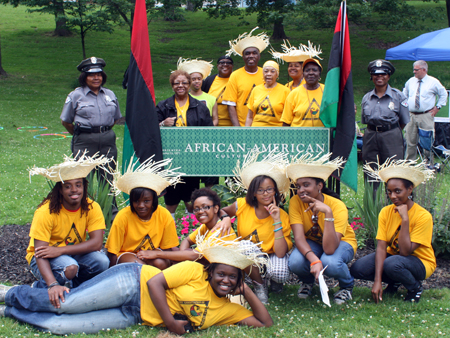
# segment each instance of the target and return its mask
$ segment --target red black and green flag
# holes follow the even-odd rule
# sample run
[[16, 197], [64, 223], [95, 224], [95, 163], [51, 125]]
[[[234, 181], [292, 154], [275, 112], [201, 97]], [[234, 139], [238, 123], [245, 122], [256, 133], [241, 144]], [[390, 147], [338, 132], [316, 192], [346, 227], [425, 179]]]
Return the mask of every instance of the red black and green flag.
[[357, 151], [355, 137], [355, 116], [352, 77], [351, 64], [351, 55], [346, 2], [342, 1], [336, 24], [328, 66], [328, 71], [325, 82], [325, 88], [321, 105], [320, 118], [326, 128], [332, 128], [332, 159], [338, 157], [342, 157], [347, 160], [344, 169], [334, 175], [349, 187], [355, 191], [357, 190]]
[[162, 149], [159, 125], [155, 105], [155, 99], [151, 58], [146, 9], [145, 0], [136, 0], [131, 41], [131, 50], [130, 61], [128, 69], [128, 81], [126, 115], [126, 123], [124, 135], [123, 156], [123, 169], [125, 169], [134, 153], [141, 163], [153, 155], [155, 161], [163, 160]]

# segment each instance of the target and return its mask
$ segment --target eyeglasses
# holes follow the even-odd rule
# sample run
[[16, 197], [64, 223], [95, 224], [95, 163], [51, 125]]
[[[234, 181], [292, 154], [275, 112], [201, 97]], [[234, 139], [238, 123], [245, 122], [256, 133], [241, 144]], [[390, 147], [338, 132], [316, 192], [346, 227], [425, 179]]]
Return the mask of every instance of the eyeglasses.
[[418, 68], [420, 69], [413, 69], [414, 72], [417, 72], [421, 70], [423, 68]]
[[231, 65], [234, 63], [230, 62], [218, 62], [218, 65]]
[[187, 82], [175, 82], [174, 81], [173, 86], [177, 86], [184, 85], [182, 86], [187, 86], [190, 84]]
[[211, 209], [211, 208], [215, 206], [211, 205], [208, 205], [210, 206], [204, 206], [199, 208], [195, 208], [193, 209], [194, 213], [198, 213], [203, 211], [207, 211]]
[[271, 188], [263, 189], [259, 189], [255, 192], [259, 195], [262, 195], [267, 192], [269, 194], [273, 193], [275, 189], [272, 186]]

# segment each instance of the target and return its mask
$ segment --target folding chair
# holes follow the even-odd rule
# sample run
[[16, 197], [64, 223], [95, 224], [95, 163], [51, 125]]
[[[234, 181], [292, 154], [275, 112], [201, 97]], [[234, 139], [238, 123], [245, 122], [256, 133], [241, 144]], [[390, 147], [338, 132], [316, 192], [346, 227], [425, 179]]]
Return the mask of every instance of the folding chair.
[[427, 130], [419, 128], [418, 127], [418, 132], [419, 140], [417, 148], [418, 150], [419, 155], [423, 163], [424, 159], [423, 155], [421, 151], [421, 150], [425, 150], [428, 151], [430, 157], [429, 162], [429, 164], [433, 165], [433, 156], [434, 150], [433, 152], [434, 134], [434, 130]]
[[[445, 148], [443, 145], [439, 145], [437, 146], [433, 146], [433, 151], [440, 159], [441, 157], [441, 163], [442, 171], [448, 164], [449, 166], [450, 156], [450, 149]], [[435, 149], [439, 151], [442, 155], [442, 156], [439, 155], [435, 150]]]

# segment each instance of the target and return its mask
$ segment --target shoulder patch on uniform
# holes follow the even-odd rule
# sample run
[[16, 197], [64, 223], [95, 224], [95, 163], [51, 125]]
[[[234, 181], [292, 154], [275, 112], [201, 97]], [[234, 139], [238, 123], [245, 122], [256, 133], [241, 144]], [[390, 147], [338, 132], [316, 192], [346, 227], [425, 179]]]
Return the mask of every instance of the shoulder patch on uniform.
[[406, 109], [408, 107], [408, 103], [406, 98], [405, 101], [404, 99], [401, 103], [402, 107], [403, 105]]
[[65, 101], [66, 104], [70, 102], [71, 102], [71, 100], [70, 96], [67, 96], [66, 100]]
[[107, 95], [105, 95], [105, 100], [108, 102], [112, 102], [112, 99]]

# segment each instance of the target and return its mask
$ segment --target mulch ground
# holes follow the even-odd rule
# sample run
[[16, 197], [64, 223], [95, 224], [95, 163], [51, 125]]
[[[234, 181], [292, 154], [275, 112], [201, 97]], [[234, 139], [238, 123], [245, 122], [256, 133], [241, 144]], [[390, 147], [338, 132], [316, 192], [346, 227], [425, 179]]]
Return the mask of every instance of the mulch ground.
[[[27, 248], [29, 241], [29, 234], [30, 224], [22, 226], [18, 225], [5, 225], [0, 228], [0, 281], [3, 282], [7, 281], [14, 284], [31, 284], [35, 279], [29, 269], [28, 264], [25, 258]], [[424, 288], [450, 288], [450, 260], [437, 258], [437, 267], [432, 276], [423, 283]], [[363, 250], [358, 249], [355, 260], [374, 251], [375, 250], [373, 242], [368, 242], [366, 246]], [[362, 281], [356, 280], [356, 286], [371, 286], [371, 282]], [[334, 285], [333, 280], [328, 280], [328, 284]]]

